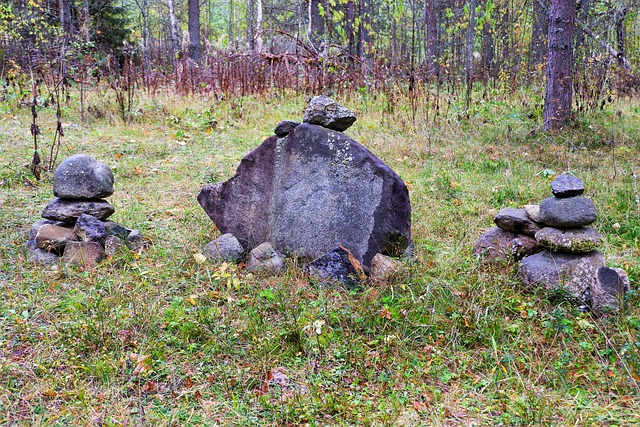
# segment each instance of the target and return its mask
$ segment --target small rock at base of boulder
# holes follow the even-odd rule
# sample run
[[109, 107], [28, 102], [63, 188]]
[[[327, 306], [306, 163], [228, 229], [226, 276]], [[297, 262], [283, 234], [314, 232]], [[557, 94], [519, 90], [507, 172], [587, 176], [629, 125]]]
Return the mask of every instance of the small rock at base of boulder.
[[75, 224], [74, 229], [75, 232], [82, 241], [95, 241], [103, 244], [107, 235], [104, 223], [94, 216], [86, 214], [81, 214], [78, 218]]
[[378, 253], [372, 259], [370, 269], [370, 279], [379, 283], [385, 283], [390, 280], [402, 270], [402, 263], [399, 261], [388, 256]]
[[540, 205], [540, 216], [543, 224], [547, 226], [562, 228], [574, 228], [588, 225], [594, 222], [596, 218], [596, 209], [592, 201], [586, 197], [578, 196], [573, 197], [563, 198], [550, 197], [544, 200]]
[[591, 308], [595, 311], [600, 313], [617, 312], [624, 307], [624, 294], [630, 290], [628, 277], [624, 270], [601, 267], [597, 273], [597, 280], [593, 281], [590, 290]]
[[104, 221], [105, 230], [108, 235], [112, 235], [117, 237], [122, 240], [126, 239], [129, 234], [132, 230], [125, 227], [113, 221]]
[[92, 200], [76, 200], [56, 198], [46, 205], [42, 213], [43, 218], [60, 221], [67, 223], [74, 224], [79, 216], [83, 214], [89, 214], [101, 220], [105, 220], [114, 213], [114, 209], [112, 205], [105, 200], [98, 199]]
[[519, 235], [510, 242], [511, 250], [515, 258], [518, 260], [535, 253], [540, 249], [539, 245], [536, 239], [530, 236], [523, 235]]
[[498, 212], [493, 219], [494, 223], [499, 227], [505, 230], [527, 235], [534, 236], [537, 231], [540, 230], [541, 226], [529, 218], [524, 209], [504, 208]]
[[46, 220], [41, 220], [33, 224], [32, 225], [29, 232], [28, 240], [33, 240], [35, 241], [36, 236], [40, 228], [44, 225], [55, 225], [62, 226], [67, 225], [67, 224], [57, 221], [50, 220], [44, 219]]
[[604, 256], [596, 250], [586, 254], [570, 254], [554, 252], [545, 250], [522, 259], [518, 274], [526, 287], [543, 287], [548, 290], [565, 290], [570, 296], [584, 303], [588, 298], [590, 284], [596, 280], [598, 269], [605, 266]]
[[356, 117], [354, 113], [339, 104], [327, 96], [321, 95], [313, 98], [310, 102], [305, 112], [303, 122], [311, 124], [315, 124], [330, 129], [342, 132], [347, 129], [356, 121]]
[[540, 206], [538, 205], [531, 204], [529, 205], [525, 205], [523, 208], [528, 217], [533, 221], [537, 223], [542, 223], [542, 219], [541, 219], [539, 211], [540, 211]]
[[511, 243], [518, 236], [516, 233], [502, 229], [498, 227], [492, 227], [484, 232], [475, 242], [472, 249], [472, 254], [484, 261], [506, 261], [511, 259], [513, 254], [512, 250]]
[[536, 233], [535, 237], [540, 246], [544, 247], [553, 251], [572, 253], [586, 253], [594, 250], [602, 243], [602, 236], [596, 229], [589, 227], [582, 227], [566, 229], [559, 229], [552, 227], [545, 227]]
[[68, 228], [51, 224], [45, 224], [40, 227], [36, 235], [35, 242], [36, 247], [49, 252], [54, 251], [52, 252], [62, 253], [65, 247], [69, 242], [78, 240], [76, 233], [72, 230]]
[[249, 254], [247, 265], [247, 270], [252, 271], [257, 271], [278, 272], [284, 265], [284, 258], [278, 254], [269, 242], [264, 242], [253, 249]]
[[120, 250], [123, 246], [123, 242], [119, 237], [112, 235], [108, 235], [105, 239], [104, 245], [105, 253], [106, 257], [111, 257]]
[[343, 247], [338, 247], [313, 261], [306, 266], [309, 275], [315, 284], [321, 287], [326, 287], [330, 288], [343, 286], [349, 289], [360, 287], [365, 279], [365, 274], [362, 267], [349, 251]]
[[30, 240], [23, 244], [24, 250], [27, 261], [37, 264], [48, 265], [53, 265], [57, 263], [60, 257], [54, 253], [43, 250], [37, 247], [34, 240]]
[[206, 245], [203, 252], [209, 259], [216, 261], [220, 260], [227, 261], [231, 261], [235, 262], [239, 260], [244, 252], [244, 248], [233, 234], [229, 233], [226, 233]]
[[126, 238], [125, 242], [127, 246], [130, 249], [134, 251], [141, 251], [144, 247], [144, 240], [139, 230], [133, 228], [130, 232]]
[[300, 125], [300, 122], [288, 120], [284, 120], [282, 121], [281, 121], [276, 125], [274, 133], [278, 136], [280, 137], [284, 137], [288, 135], [293, 129], [299, 125]]
[[68, 264], [87, 269], [90, 269], [96, 266], [105, 256], [105, 252], [101, 244], [97, 242], [84, 242], [70, 242], [66, 245], [64, 253], [62, 257], [63, 262]]
[[577, 177], [572, 175], [566, 174], [561, 174], [552, 181], [551, 185], [551, 189], [554, 196], [558, 198], [565, 198], [570, 197], [577, 196], [583, 193], [585, 189], [583, 182]]
[[114, 177], [111, 170], [108, 166], [85, 154], [77, 154], [64, 159], [60, 164], [54, 173], [53, 188], [53, 192], [56, 197], [67, 199], [99, 199], [107, 197], [113, 194]]

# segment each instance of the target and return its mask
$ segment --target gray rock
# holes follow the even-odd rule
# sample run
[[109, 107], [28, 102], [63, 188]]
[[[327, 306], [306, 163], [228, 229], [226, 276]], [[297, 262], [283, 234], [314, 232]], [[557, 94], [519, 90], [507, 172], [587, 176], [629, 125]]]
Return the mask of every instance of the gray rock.
[[29, 232], [28, 239], [28, 240], [32, 240], [35, 241], [36, 236], [40, 228], [44, 225], [54, 225], [63, 226], [67, 224], [58, 221], [48, 220], [44, 219], [46, 220], [41, 220], [33, 224], [32, 225]]
[[53, 265], [57, 263], [60, 258], [56, 253], [43, 250], [37, 247], [34, 240], [30, 240], [23, 244], [24, 253], [26, 257], [27, 261], [37, 264], [48, 265]]
[[106, 229], [104, 223], [92, 215], [82, 214], [78, 218], [75, 224], [74, 229], [75, 232], [82, 241], [95, 241], [104, 244], [105, 239], [107, 236]]
[[349, 248], [367, 270], [374, 255], [380, 253], [391, 256], [401, 256], [411, 241], [411, 209], [408, 190], [397, 174], [365, 148], [344, 134], [309, 124], [300, 124], [285, 138], [270, 137], [243, 159], [234, 177], [222, 184], [211, 184], [204, 187], [198, 196], [198, 201], [222, 233], [231, 233], [247, 248], [269, 240], [280, 253], [291, 253], [307, 259], [314, 259], [341, 245]]
[[78, 217], [83, 214], [89, 214], [101, 220], [105, 220], [114, 213], [114, 209], [112, 205], [105, 200], [98, 199], [92, 200], [76, 200], [55, 198], [52, 202], [48, 203], [42, 213], [42, 217], [71, 224], [75, 224]]
[[534, 236], [537, 231], [540, 230], [541, 226], [529, 218], [524, 209], [506, 208], [500, 210], [493, 220], [496, 225], [504, 230], [511, 231], [516, 233]]
[[570, 254], [554, 252], [546, 250], [527, 257], [522, 260], [518, 274], [527, 287], [542, 287], [548, 290], [563, 290], [579, 301], [586, 302], [593, 283], [596, 279], [598, 270], [604, 266], [604, 257], [598, 250], [585, 254]]
[[62, 161], [54, 173], [53, 190], [55, 196], [64, 199], [98, 199], [107, 197], [113, 194], [113, 190], [114, 178], [111, 169], [106, 165], [85, 154], [78, 154], [67, 158]]
[[134, 251], [141, 251], [144, 247], [144, 240], [139, 230], [133, 228], [128, 235], [125, 240], [125, 242], [128, 248]]
[[566, 174], [561, 174], [551, 182], [551, 189], [554, 196], [559, 198], [563, 198], [577, 196], [583, 193], [585, 188], [583, 182], [578, 178], [572, 175]]
[[517, 233], [505, 230], [498, 227], [494, 227], [487, 230], [477, 239], [472, 248], [472, 254], [485, 262], [498, 261], [498, 262], [512, 260], [513, 254], [512, 241], [518, 237]]
[[270, 242], [264, 242], [253, 249], [249, 254], [247, 265], [247, 270], [252, 271], [257, 271], [278, 272], [284, 265], [284, 258], [276, 252]]
[[400, 273], [403, 267], [401, 262], [393, 258], [378, 253], [372, 258], [369, 275], [371, 280], [377, 283], [385, 283], [393, 279], [396, 275]]
[[544, 200], [540, 206], [540, 217], [544, 225], [559, 228], [574, 228], [588, 225], [594, 222], [596, 218], [596, 209], [593, 203], [590, 199], [580, 196], [561, 198], [552, 197]]
[[94, 268], [105, 256], [105, 252], [103, 248], [99, 243], [82, 241], [83, 242], [69, 242], [66, 246], [62, 259], [65, 263], [86, 269]]
[[77, 241], [78, 237], [72, 229], [52, 224], [45, 224], [40, 227], [36, 235], [35, 242], [36, 247], [45, 251], [50, 252], [62, 253], [68, 242]]
[[288, 135], [292, 130], [300, 124], [300, 122], [288, 120], [283, 120], [285, 121], [280, 121], [276, 126], [274, 133], [278, 136], [280, 137], [284, 137]]
[[539, 213], [540, 209], [540, 205], [536, 205], [530, 204], [531, 205], [526, 205], [523, 207], [528, 217], [533, 221], [537, 223], [541, 223], [543, 221], [542, 220]]
[[310, 102], [305, 112], [303, 122], [306, 123], [319, 125], [326, 128], [342, 132], [347, 129], [356, 121], [356, 117], [354, 113], [339, 104], [327, 96], [321, 95], [313, 98]]
[[103, 223], [105, 227], [105, 231], [108, 235], [115, 236], [121, 239], [121, 240], [125, 240], [132, 230], [121, 225], [113, 221], [104, 221]]
[[559, 229], [552, 227], [545, 227], [537, 232], [535, 237], [540, 246], [544, 247], [553, 251], [572, 253], [586, 253], [595, 250], [602, 242], [602, 236], [596, 229], [589, 227], [582, 227], [566, 229]]
[[104, 245], [105, 255], [108, 257], [112, 257], [122, 248], [124, 244], [122, 240], [118, 237], [114, 235], [108, 235], [105, 239]]
[[202, 252], [210, 259], [217, 261], [223, 260], [237, 262], [242, 256], [244, 249], [236, 237], [229, 233], [227, 233], [208, 243]]
[[527, 256], [532, 255], [537, 252], [540, 248], [538, 243], [536, 239], [530, 236], [524, 235], [519, 235], [511, 241], [510, 244], [511, 251], [516, 259], [519, 260]]
[[624, 307], [624, 294], [630, 290], [628, 277], [624, 271], [620, 269], [613, 269], [605, 267], [601, 267], [597, 273], [597, 280], [593, 281], [590, 289], [591, 307], [594, 311], [603, 313], [612, 312], [617, 312]]
[[332, 250], [308, 264], [306, 268], [310, 277], [317, 286], [330, 288], [339, 287], [344, 287], [348, 289], [352, 289], [360, 287], [364, 284], [366, 277], [363, 267], [348, 250], [341, 246]]

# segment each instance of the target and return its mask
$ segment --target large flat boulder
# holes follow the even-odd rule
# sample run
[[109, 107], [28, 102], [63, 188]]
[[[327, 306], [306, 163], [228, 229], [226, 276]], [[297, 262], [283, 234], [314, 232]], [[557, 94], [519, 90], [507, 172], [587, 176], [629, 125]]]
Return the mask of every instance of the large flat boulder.
[[367, 269], [375, 253], [401, 257], [411, 240], [411, 208], [407, 187], [395, 172], [363, 146], [342, 133], [316, 125], [303, 123], [292, 130], [285, 138], [271, 137], [242, 159], [234, 177], [223, 183], [206, 185], [198, 196], [198, 201], [222, 233], [233, 233], [248, 250], [263, 242], [271, 242], [277, 251], [314, 259], [341, 245], [345, 246]]

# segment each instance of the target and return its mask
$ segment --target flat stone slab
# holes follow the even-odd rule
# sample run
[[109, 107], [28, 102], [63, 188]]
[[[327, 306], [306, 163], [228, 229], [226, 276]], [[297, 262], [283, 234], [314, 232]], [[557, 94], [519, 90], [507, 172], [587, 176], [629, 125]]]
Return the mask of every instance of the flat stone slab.
[[530, 218], [526, 213], [525, 209], [505, 208], [498, 212], [493, 219], [494, 223], [499, 227], [505, 230], [534, 237], [537, 231], [541, 229], [540, 225], [532, 220]]
[[111, 170], [108, 166], [85, 154], [77, 154], [64, 159], [60, 164], [54, 173], [53, 188], [54, 196], [64, 199], [99, 199], [107, 197], [113, 194], [114, 177]]
[[39, 229], [35, 237], [35, 246], [38, 248], [48, 252], [52, 252], [62, 253], [68, 242], [77, 241], [78, 237], [72, 229], [52, 224], [44, 224]]
[[550, 197], [544, 200], [540, 206], [540, 217], [544, 225], [559, 228], [573, 228], [585, 226], [594, 222], [596, 218], [596, 209], [592, 201], [586, 197], [578, 196], [573, 197], [563, 198]]
[[114, 213], [114, 209], [112, 205], [105, 200], [98, 199], [92, 200], [76, 200], [56, 198], [46, 205], [42, 213], [42, 217], [48, 219], [65, 222], [66, 223], [75, 224], [77, 218], [84, 214], [92, 215], [100, 220], [105, 220]]
[[105, 256], [105, 251], [101, 244], [94, 242], [88, 242], [83, 241], [79, 242], [69, 242], [65, 247], [64, 253], [62, 257], [63, 262], [68, 264], [87, 269], [93, 269]]
[[580, 301], [585, 302], [589, 300], [590, 289], [596, 278], [598, 270], [604, 266], [605, 260], [603, 255], [596, 250], [586, 254], [571, 254], [555, 252], [544, 250], [533, 255], [525, 257], [521, 262], [518, 274], [526, 287], [542, 287], [548, 290], [564, 290], [571, 296]]
[[552, 227], [545, 227], [538, 231], [535, 236], [536, 239], [541, 246], [554, 251], [572, 253], [586, 253], [594, 250], [602, 243], [603, 237], [598, 231], [590, 227], [583, 227], [567, 229], [559, 229]]
[[585, 189], [583, 182], [575, 176], [568, 174], [561, 174], [551, 182], [551, 189], [554, 196], [559, 198], [563, 198], [577, 196], [583, 193]]
[[339, 104], [329, 97], [321, 95], [313, 98], [310, 102], [305, 112], [303, 122], [322, 126], [326, 128], [342, 132], [347, 129], [356, 121], [356, 117], [354, 113]]
[[400, 257], [411, 242], [411, 209], [408, 189], [398, 175], [368, 150], [344, 134], [315, 125], [303, 123], [284, 138], [271, 137], [242, 159], [234, 177], [224, 183], [210, 184], [204, 187], [198, 196], [198, 201], [220, 231], [235, 235], [243, 246], [250, 249], [263, 242], [271, 242], [277, 251], [312, 260], [343, 244], [367, 269], [375, 253]]

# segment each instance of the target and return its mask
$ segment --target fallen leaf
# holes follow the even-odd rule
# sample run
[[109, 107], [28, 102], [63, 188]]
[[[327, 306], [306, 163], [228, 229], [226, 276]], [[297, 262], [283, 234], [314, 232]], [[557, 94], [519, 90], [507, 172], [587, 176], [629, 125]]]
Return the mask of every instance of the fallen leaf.
[[197, 253], [193, 255], [193, 256], [197, 264], [203, 264], [207, 261], [207, 257], [203, 254], [199, 253]]

